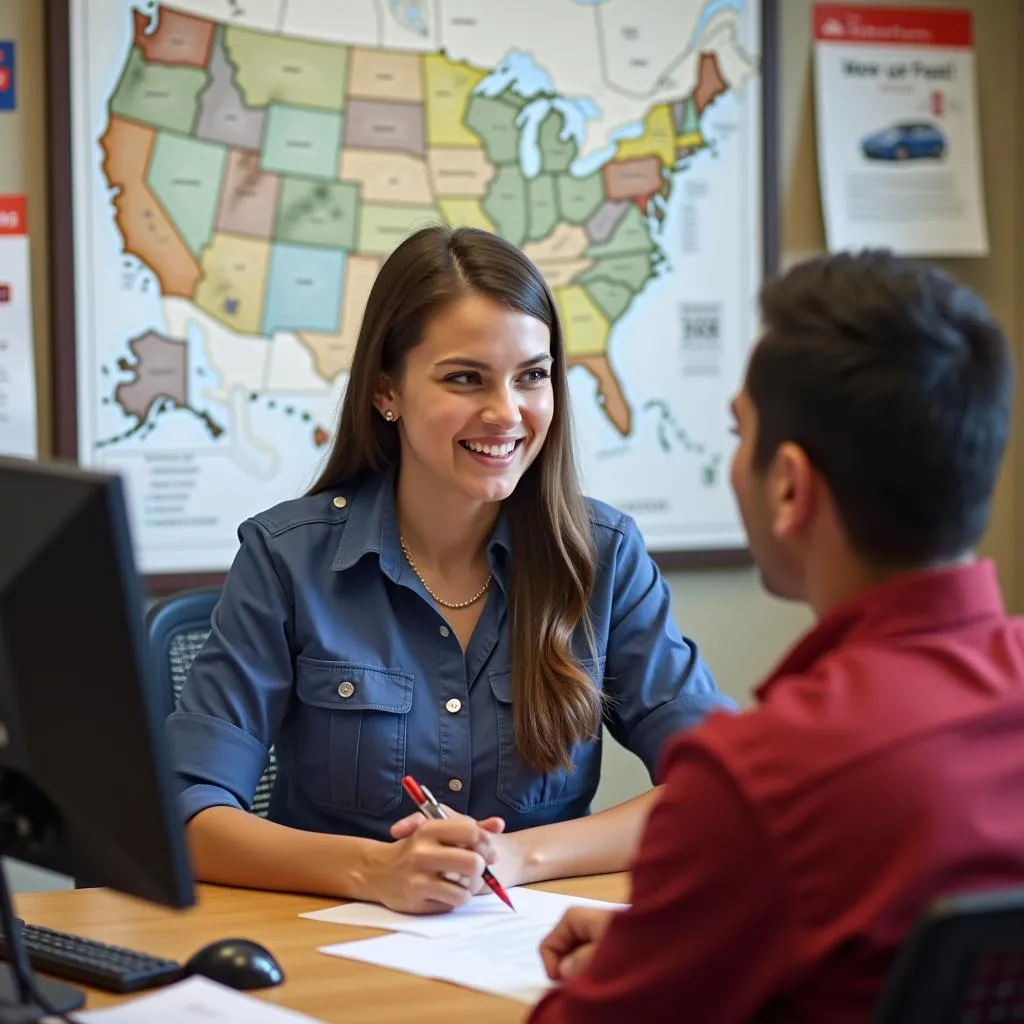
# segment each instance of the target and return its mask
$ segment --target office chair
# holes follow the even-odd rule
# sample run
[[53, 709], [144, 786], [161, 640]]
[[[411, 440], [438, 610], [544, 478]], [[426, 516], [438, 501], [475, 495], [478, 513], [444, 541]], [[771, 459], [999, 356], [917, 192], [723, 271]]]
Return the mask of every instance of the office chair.
[[[148, 654], [155, 676], [156, 684], [164, 702], [165, 717], [173, 711], [192, 662], [209, 635], [211, 614], [220, 596], [221, 587], [205, 587], [180, 592], [166, 597], [151, 607], [146, 616]], [[277, 760], [272, 747], [267, 766], [257, 785], [251, 808], [252, 813], [265, 818], [269, 810], [270, 795], [277, 772]]]
[[905, 942], [890, 971], [874, 1019], [874, 1024], [986, 1024], [998, 1021], [1024, 1021], [1024, 887], [950, 896], [934, 901], [921, 915]]

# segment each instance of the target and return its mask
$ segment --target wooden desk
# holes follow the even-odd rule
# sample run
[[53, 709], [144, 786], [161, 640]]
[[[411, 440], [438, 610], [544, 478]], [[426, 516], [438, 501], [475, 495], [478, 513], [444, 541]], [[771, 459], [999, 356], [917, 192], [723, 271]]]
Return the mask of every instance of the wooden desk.
[[[486, 1021], [490, 1024], [523, 1020], [527, 1009], [522, 1004], [455, 986], [317, 953], [318, 946], [381, 934], [376, 930], [327, 924], [298, 918], [298, 913], [336, 905], [340, 901], [199, 885], [197, 906], [185, 912], [169, 911], [101, 888], [16, 895], [16, 912], [27, 921], [185, 962], [196, 949], [217, 938], [236, 937], [258, 941], [273, 953], [286, 974], [284, 985], [250, 994], [328, 1022], [351, 1024], [381, 1024], [405, 1021], [429, 1022]], [[619, 874], [544, 883], [536, 888], [616, 901], [627, 899], [627, 875]], [[126, 999], [99, 990], [87, 990], [90, 1009]]]

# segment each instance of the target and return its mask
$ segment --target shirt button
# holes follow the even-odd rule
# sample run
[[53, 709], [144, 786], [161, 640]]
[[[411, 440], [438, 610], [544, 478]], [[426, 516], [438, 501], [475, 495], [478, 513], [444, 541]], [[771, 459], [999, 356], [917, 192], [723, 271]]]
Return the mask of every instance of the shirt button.
[[333, 504], [336, 508], [341, 509], [345, 508], [347, 505], [347, 498], [343, 496], [338, 496], [333, 499]]
[[463, 785], [462, 781], [456, 778], [449, 780], [448, 785], [449, 790], [456, 793], [461, 792]]
[[348, 699], [355, 693], [355, 685], [350, 681], [344, 681], [339, 684], [337, 691], [340, 697]]
[[453, 698], [448, 700], [445, 706], [448, 712], [455, 714], [461, 710], [462, 704], [460, 700]]
[[450, 629], [446, 626], [442, 625], [439, 630], [441, 636], [447, 638], [450, 634]]

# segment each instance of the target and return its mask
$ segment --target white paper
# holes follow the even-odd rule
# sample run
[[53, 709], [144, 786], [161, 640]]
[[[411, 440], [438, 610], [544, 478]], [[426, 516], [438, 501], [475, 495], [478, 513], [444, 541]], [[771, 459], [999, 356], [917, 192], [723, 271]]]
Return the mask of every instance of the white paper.
[[401, 971], [434, 980], [441, 980], [527, 1003], [534, 1003], [553, 984], [547, 979], [539, 953], [539, 945], [549, 928], [534, 920], [527, 919], [512, 927], [500, 927], [492, 935], [490, 929], [440, 938], [429, 938], [408, 934], [396, 934], [377, 938], [322, 947], [319, 951], [329, 955]]
[[439, 937], [459, 934], [495, 923], [527, 919], [554, 924], [570, 906], [585, 906], [608, 909], [619, 909], [622, 905], [524, 888], [511, 888], [509, 895], [516, 909], [512, 911], [492, 892], [483, 893], [470, 900], [468, 904], [449, 913], [434, 915], [412, 915], [399, 913], [376, 904], [354, 902], [322, 910], [302, 913], [300, 917], [328, 923], [397, 931], [425, 937]]
[[315, 1024], [317, 1019], [262, 1001], [199, 976], [189, 978], [160, 989], [151, 994], [107, 1008], [73, 1014], [73, 1019], [81, 1024], [217, 1024], [221, 1022], [237, 1022], [247, 1024]]
[[980, 135], [970, 12], [964, 10], [817, 4], [815, 8], [815, 110], [822, 205], [829, 251], [883, 246], [905, 256], [987, 255], [989, 249], [981, 169]]
[[23, 196], [0, 196], [0, 454], [28, 458], [37, 457], [36, 392], [31, 305], [28, 237], [25, 214], [26, 204]]
[[[594, 906], [609, 909], [624, 909], [623, 905], [528, 890], [514, 890], [510, 895], [518, 908], [525, 893], [555, 899], [527, 900], [525, 912], [484, 920], [478, 917], [463, 917], [461, 930], [427, 936], [405, 933], [321, 947], [319, 951], [326, 954], [402, 971], [426, 978], [445, 981], [530, 1004], [535, 1003], [552, 984], [547, 978], [539, 952], [540, 944], [564, 911], [572, 905]], [[447, 917], [455, 922], [457, 911]]]

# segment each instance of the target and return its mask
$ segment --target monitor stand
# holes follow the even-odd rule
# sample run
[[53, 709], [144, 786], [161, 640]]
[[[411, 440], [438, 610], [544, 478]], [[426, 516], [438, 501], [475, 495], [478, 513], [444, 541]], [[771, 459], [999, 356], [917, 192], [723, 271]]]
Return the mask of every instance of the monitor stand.
[[[34, 1001], [32, 996], [20, 991], [18, 983], [13, 971], [8, 964], [0, 964], [0, 1024], [33, 1024], [53, 1018], [53, 1014]], [[57, 981], [35, 977], [35, 988], [53, 1010], [61, 1015], [83, 1007], [86, 997], [81, 990]]]
[[[0, 1024], [35, 1024], [54, 1014], [64, 1014], [84, 1006], [85, 996], [81, 990], [61, 982], [37, 977], [33, 972], [23, 940], [20, 921], [15, 917], [6, 869], [0, 861], [0, 930], [6, 938], [5, 963], [0, 963]], [[17, 851], [22, 843], [45, 839], [48, 831], [45, 825], [48, 816], [34, 802], [9, 798], [10, 777], [0, 770], [0, 855]]]

